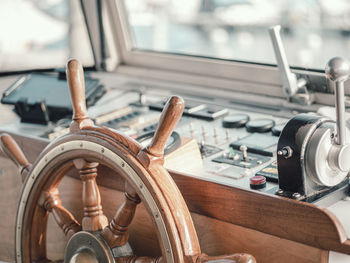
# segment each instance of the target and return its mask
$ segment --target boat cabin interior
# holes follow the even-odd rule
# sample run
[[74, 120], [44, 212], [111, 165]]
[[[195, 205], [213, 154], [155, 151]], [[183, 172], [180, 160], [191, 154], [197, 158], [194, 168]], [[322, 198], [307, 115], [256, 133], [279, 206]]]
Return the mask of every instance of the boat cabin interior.
[[249, 0], [15, 0], [5, 0], [0, 2], [0, 94], [0, 235], [0, 262], [46, 263], [50, 262], [157, 263], [287, 263], [302, 262], [341, 263], [350, 262], [350, 199], [349, 182], [350, 160], [349, 118], [350, 72], [350, 5], [349, 1]]

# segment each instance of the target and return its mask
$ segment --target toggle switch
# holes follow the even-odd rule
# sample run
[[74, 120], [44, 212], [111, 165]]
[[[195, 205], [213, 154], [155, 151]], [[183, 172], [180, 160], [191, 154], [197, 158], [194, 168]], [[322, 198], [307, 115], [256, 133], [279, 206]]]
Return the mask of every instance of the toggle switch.
[[240, 150], [242, 153], [242, 159], [243, 161], [247, 161], [248, 160], [248, 156], [247, 153], [248, 149], [246, 145], [242, 145], [240, 146]]

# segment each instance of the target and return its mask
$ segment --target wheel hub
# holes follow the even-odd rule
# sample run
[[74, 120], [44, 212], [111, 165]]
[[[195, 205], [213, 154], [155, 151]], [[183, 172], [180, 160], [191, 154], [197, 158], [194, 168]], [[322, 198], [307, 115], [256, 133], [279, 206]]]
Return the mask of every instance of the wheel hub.
[[65, 258], [64, 262], [75, 263], [83, 262], [92, 263], [103, 262], [110, 263], [114, 262], [112, 251], [99, 235], [84, 231], [82, 231], [73, 235], [69, 241], [66, 248], [65, 254]]

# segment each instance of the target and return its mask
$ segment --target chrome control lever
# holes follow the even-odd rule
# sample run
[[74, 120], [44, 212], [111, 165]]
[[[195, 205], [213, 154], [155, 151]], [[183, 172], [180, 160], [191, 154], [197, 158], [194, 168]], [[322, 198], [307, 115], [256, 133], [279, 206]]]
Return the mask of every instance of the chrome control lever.
[[328, 155], [328, 161], [331, 166], [340, 170], [346, 172], [350, 170], [350, 162], [348, 161], [350, 157], [350, 145], [347, 141], [346, 134], [345, 105], [344, 94], [344, 82], [349, 78], [350, 74], [350, 63], [348, 60], [338, 57], [333, 58], [327, 63], [325, 71], [330, 84], [333, 88], [335, 92], [336, 121], [336, 127], [337, 135], [334, 146], [333, 144]]
[[332, 58], [327, 64], [325, 71], [328, 79], [330, 80], [330, 84], [335, 92], [336, 121], [337, 123], [337, 145], [345, 145], [346, 141], [346, 134], [345, 111], [344, 88], [344, 82], [349, 78], [350, 72], [350, 65], [349, 61], [339, 57]]
[[[280, 34], [281, 26], [277, 25], [269, 28], [269, 32], [270, 36], [273, 46], [281, 81], [282, 81], [283, 91], [287, 98], [295, 97], [299, 90], [306, 87], [307, 81], [303, 78], [298, 79], [296, 75], [291, 72], [287, 59], [285, 51]], [[306, 88], [304, 93], [308, 93], [307, 92]]]

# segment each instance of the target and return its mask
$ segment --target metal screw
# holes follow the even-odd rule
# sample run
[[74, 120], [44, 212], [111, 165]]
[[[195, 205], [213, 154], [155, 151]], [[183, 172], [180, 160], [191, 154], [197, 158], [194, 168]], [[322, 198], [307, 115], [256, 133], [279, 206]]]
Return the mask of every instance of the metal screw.
[[276, 191], [276, 192], [277, 195], [281, 195], [285, 192], [281, 189], [280, 189]]
[[101, 153], [104, 153], [104, 148], [102, 148], [101, 151]]
[[280, 150], [277, 151], [277, 155], [284, 157], [286, 159], [290, 158], [291, 156], [292, 158], [293, 152], [293, 151], [290, 146], [286, 146], [284, 147]]
[[294, 198], [292, 199], [297, 199], [301, 198], [301, 194], [296, 192], [297, 193], [293, 193], [292, 197]]

